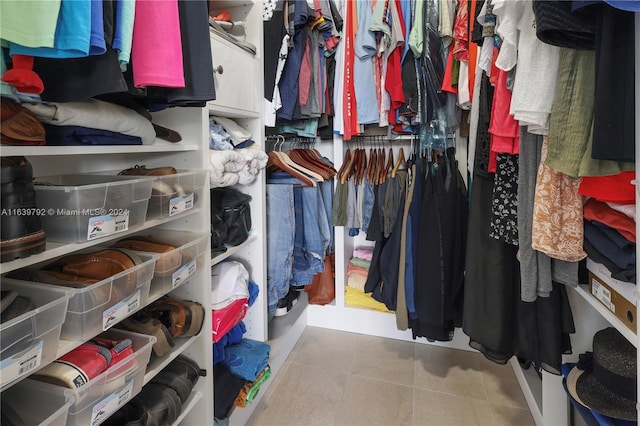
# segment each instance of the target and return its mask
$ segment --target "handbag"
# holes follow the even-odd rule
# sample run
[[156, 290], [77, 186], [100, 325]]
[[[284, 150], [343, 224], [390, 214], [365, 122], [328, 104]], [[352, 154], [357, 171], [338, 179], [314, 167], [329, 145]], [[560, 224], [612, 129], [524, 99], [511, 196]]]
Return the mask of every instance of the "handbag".
[[331, 303], [335, 297], [335, 252], [331, 252], [329, 255], [325, 256], [324, 262], [325, 270], [314, 275], [311, 284], [305, 286], [305, 291], [308, 296], [308, 300], [309, 304], [324, 305]]
[[212, 250], [223, 246], [224, 245], [236, 246], [244, 242], [248, 237], [252, 226], [250, 204], [251, 196], [229, 187], [223, 187], [210, 189], [211, 209], [211, 246]]

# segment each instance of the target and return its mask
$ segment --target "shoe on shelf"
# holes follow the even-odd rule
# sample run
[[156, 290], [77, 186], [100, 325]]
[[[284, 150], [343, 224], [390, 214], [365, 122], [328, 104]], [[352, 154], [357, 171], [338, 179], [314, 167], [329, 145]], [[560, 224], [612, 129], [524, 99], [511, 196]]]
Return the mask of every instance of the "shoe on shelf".
[[291, 288], [290, 289], [286, 296], [279, 300], [275, 313], [275, 317], [284, 316], [290, 312], [297, 302], [299, 297], [299, 292]]
[[25, 157], [19, 156], [12, 157], [1, 157], [0, 179], [1, 199], [0, 203], [2, 210], [0, 226], [0, 262], [6, 262], [21, 258], [25, 258], [44, 251], [46, 244], [45, 234], [42, 228], [35, 201], [35, 190], [32, 182], [33, 178], [32, 166]]

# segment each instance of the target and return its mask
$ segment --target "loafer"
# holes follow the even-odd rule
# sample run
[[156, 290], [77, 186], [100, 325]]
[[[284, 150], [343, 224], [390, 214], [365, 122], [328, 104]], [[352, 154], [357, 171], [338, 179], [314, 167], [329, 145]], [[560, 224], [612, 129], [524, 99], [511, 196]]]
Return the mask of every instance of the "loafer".
[[[172, 245], [149, 236], [130, 236], [112, 245], [113, 248], [122, 248], [135, 251], [158, 253], [168, 253], [174, 251], [176, 247]], [[163, 255], [157, 260], [154, 271], [156, 276], [165, 276], [170, 275], [178, 269], [181, 265], [181, 256], [179, 252], [168, 255]]]
[[133, 167], [119, 172], [119, 175], [145, 176], [160, 176], [176, 174], [177, 170], [173, 167], [169, 166], [164, 167], [148, 168], [143, 165], [141, 166], [137, 165]]

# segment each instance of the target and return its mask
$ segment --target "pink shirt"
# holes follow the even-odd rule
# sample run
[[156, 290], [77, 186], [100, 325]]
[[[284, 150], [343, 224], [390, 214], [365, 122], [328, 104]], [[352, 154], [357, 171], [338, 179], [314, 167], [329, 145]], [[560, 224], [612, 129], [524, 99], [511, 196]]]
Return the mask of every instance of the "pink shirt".
[[136, 4], [132, 46], [132, 68], [135, 87], [142, 88], [149, 86], [174, 87], [178, 88], [185, 87], [183, 68], [182, 48], [179, 17], [177, 0], [136, 0]]

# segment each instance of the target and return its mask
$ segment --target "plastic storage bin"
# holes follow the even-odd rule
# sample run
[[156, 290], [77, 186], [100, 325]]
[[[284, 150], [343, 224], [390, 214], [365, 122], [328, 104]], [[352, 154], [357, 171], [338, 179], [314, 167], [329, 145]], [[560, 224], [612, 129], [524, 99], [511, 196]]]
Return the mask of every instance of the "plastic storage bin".
[[[155, 264], [156, 257], [139, 252], [139, 257], [143, 260], [141, 264], [83, 288], [72, 288], [46, 283], [37, 283], [40, 288], [49, 287], [68, 290], [70, 295], [66, 315], [61, 332], [61, 339], [73, 341], [85, 341], [106, 330], [142, 307], [148, 303], [149, 290]], [[96, 251], [102, 247], [95, 247], [90, 251]]]
[[199, 206], [203, 199], [203, 189], [206, 183], [207, 177], [207, 171], [201, 170], [178, 170], [178, 173], [173, 175], [153, 176], [154, 180], [152, 187], [152, 191], [147, 210], [147, 220], [165, 218], [175, 215]]
[[0, 386], [3, 388], [10, 383], [33, 372], [52, 361], [56, 358], [58, 342], [68, 303], [69, 293], [66, 289], [43, 287], [37, 284], [26, 283], [9, 279], [2, 279], [1, 286], [3, 291], [10, 290], [15, 291], [21, 296], [29, 297], [37, 307], [0, 325]]
[[38, 425], [43, 426], [48, 425], [57, 426], [66, 424], [70, 406], [74, 403], [72, 396], [60, 392], [55, 388], [49, 385], [41, 386], [41, 383], [30, 380], [23, 380], [2, 393], [3, 409], [8, 406], [15, 412], [25, 425]]
[[160, 229], [155, 228], [140, 234], [150, 236], [157, 240], [170, 244], [177, 248], [166, 253], [140, 252], [144, 254], [155, 256], [156, 262], [149, 292], [149, 303], [187, 282], [189, 277], [202, 267], [204, 260], [204, 256], [209, 238], [209, 234]]
[[58, 176], [38, 177], [35, 181], [36, 201], [47, 240], [74, 243], [93, 240], [130, 229], [142, 226], [145, 222], [148, 203], [151, 193], [152, 179], [148, 177], [116, 176], [106, 176], [90, 174], [71, 174]]
[[55, 393], [71, 398], [73, 402], [69, 408], [66, 426], [83, 426], [100, 424], [119, 408], [136, 395], [142, 389], [146, 367], [150, 358], [152, 346], [156, 339], [155, 337], [111, 328], [100, 336], [112, 339], [120, 339], [127, 338], [131, 339], [134, 353], [124, 359], [78, 389], [71, 389], [40, 382], [29, 378], [26, 381], [49, 389]]

